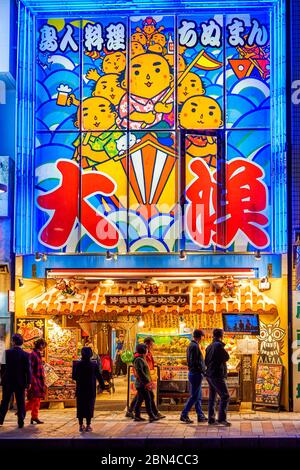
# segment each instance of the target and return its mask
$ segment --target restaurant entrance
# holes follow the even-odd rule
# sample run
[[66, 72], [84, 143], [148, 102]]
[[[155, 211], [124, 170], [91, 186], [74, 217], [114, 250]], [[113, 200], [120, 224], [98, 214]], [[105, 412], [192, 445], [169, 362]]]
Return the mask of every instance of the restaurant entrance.
[[[159, 406], [163, 409], [181, 409], [189, 391], [187, 376], [186, 350], [195, 328], [204, 329], [205, 337], [201, 344], [203, 352], [212, 339], [213, 328], [224, 328], [226, 348], [230, 356], [228, 367], [228, 385], [231, 399], [230, 406], [236, 409], [254, 404], [285, 406], [287, 394], [286, 377], [281, 375], [287, 368], [286, 328], [286, 311], [279, 293], [284, 292], [283, 279], [268, 279], [268, 287], [255, 277], [252, 269], [205, 270], [191, 269], [178, 273], [162, 269], [159, 274], [146, 270], [116, 271], [76, 270], [50, 270], [42, 293], [24, 300], [26, 315], [16, 315], [16, 330], [26, 337], [25, 347], [30, 348], [35, 337], [44, 335], [49, 342], [45, 358], [50, 378], [47, 401], [74, 404], [74, 384], [71, 379], [72, 361], [78, 359], [82, 346], [89, 345], [93, 348], [95, 360], [99, 361], [106, 383], [105, 391], [98, 395], [96, 407], [102, 408], [123, 409], [134, 394], [134, 379], [131, 363], [136, 344], [151, 336], [154, 340], [153, 352], [156, 369], [156, 395]], [[267, 402], [262, 392], [262, 381], [265, 376], [271, 380], [272, 390]], [[203, 400], [205, 405], [208, 398], [208, 384], [203, 380]]]

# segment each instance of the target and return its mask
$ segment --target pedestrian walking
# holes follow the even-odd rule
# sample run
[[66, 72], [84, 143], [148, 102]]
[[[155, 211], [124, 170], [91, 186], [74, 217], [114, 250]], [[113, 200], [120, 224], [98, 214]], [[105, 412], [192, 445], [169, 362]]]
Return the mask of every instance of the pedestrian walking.
[[185, 423], [189, 424], [193, 423], [188, 414], [194, 405], [195, 406], [198, 422], [206, 422], [207, 420], [202, 410], [202, 382], [205, 370], [205, 366], [203, 356], [200, 347], [200, 343], [205, 333], [199, 329], [193, 331], [193, 338], [187, 349], [188, 377], [190, 388], [190, 396], [185, 405], [180, 417], [180, 420]]
[[31, 370], [32, 374], [31, 385], [27, 393], [26, 411], [31, 410], [31, 424], [44, 424], [39, 418], [39, 412], [41, 400], [45, 398], [46, 390], [45, 380], [45, 376], [42, 357], [42, 353], [47, 345], [46, 341], [41, 338], [35, 342], [33, 351], [30, 355]]
[[[91, 360], [93, 353], [91, 347], [83, 347], [81, 351], [81, 360], [74, 362], [72, 377], [76, 382], [76, 392], [77, 416], [79, 423], [79, 432], [88, 432], [92, 431], [91, 420], [93, 418], [96, 395], [96, 381], [98, 380], [101, 389], [104, 390], [104, 382], [98, 366], [96, 362]], [[84, 427], [83, 423], [84, 417], [86, 420], [86, 427]]]
[[[152, 352], [155, 342], [153, 338], [149, 336], [144, 339], [143, 341], [147, 348], [147, 352], [145, 358], [149, 368], [152, 384], [152, 388], [149, 392], [151, 403], [151, 408], [154, 415], [159, 419], [163, 419], [166, 417], [158, 411], [155, 401], [155, 398], [153, 390], [154, 386], [154, 381], [157, 379], [154, 358]], [[131, 403], [126, 413], [126, 417], [134, 418], [134, 412], [135, 408], [138, 398], [138, 394], [136, 394]]]
[[148, 414], [150, 423], [156, 421], [160, 418], [156, 417], [151, 406], [151, 399], [150, 392], [152, 389], [152, 384], [149, 367], [146, 361], [147, 348], [146, 344], [142, 343], [137, 345], [136, 352], [134, 356], [133, 366], [135, 375], [135, 385], [137, 392], [137, 399], [134, 410], [134, 421], [145, 421], [145, 419], [141, 417], [141, 407], [144, 400], [145, 402], [146, 410]]
[[[229, 355], [225, 349], [225, 345], [223, 342], [223, 329], [213, 329], [213, 341], [206, 349], [205, 363], [206, 365], [206, 375], [209, 386], [208, 418], [208, 423], [212, 425], [217, 424], [223, 425], [228, 427], [232, 425], [227, 420], [227, 411], [229, 400], [229, 393], [225, 379], [227, 378], [227, 368], [226, 363], [229, 359]], [[220, 398], [218, 420], [215, 419], [215, 414], [216, 398], [218, 394]]]
[[3, 369], [2, 383], [3, 389], [3, 394], [0, 409], [0, 424], [2, 426], [7, 412], [12, 395], [14, 394], [15, 396], [17, 406], [18, 428], [24, 428], [24, 420], [26, 415], [25, 398], [25, 390], [28, 389], [31, 383], [31, 370], [29, 354], [22, 350], [23, 338], [20, 334], [14, 334], [12, 338], [13, 348], [6, 350], [5, 354], [6, 360]]

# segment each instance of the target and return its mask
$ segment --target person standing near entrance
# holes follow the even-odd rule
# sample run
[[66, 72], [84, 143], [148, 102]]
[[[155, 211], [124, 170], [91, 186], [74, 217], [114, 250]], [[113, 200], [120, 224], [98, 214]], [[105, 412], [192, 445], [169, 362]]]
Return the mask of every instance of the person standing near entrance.
[[118, 376], [122, 373], [122, 374], [126, 376], [127, 374], [127, 364], [122, 361], [121, 356], [123, 351], [124, 345], [124, 334], [120, 333], [116, 341], [116, 348], [115, 369], [115, 375]]
[[[91, 347], [83, 347], [81, 351], [81, 361], [75, 362], [73, 366], [72, 379], [76, 381], [77, 416], [79, 423], [79, 432], [88, 432], [92, 431], [91, 420], [94, 414], [94, 410], [96, 395], [96, 381], [98, 380], [101, 389], [104, 390], [105, 385], [101, 374], [100, 373], [99, 368], [96, 362], [91, 360], [93, 353]], [[86, 427], [84, 427], [83, 423], [84, 417], [86, 420]]]
[[189, 412], [194, 404], [196, 410], [198, 422], [206, 422], [207, 420], [202, 410], [201, 402], [202, 400], [202, 382], [205, 370], [205, 366], [202, 353], [200, 347], [200, 343], [205, 334], [201, 329], [196, 329], [193, 333], [193, 338], [187, 349], [187, 360], [189, 372], [188, 374], [188, 378], [190, 385], [190, 397], [186, 403], [180, 417], [180, 420], [185, 423], [190, 424], [194, 422], [188, 416]]
[[39, 419], [38, 414], [39, 412], [41, 399], [45, 398], [46, 389], [45, 382], [45, 376], [43, 364], [42, 359], [42, 353], [47, 345], [46, 341], [41, 338], [36, 341], [34, 345], [34, 349], [30, 355], [31, 369], [32, 373], [32, 377], [31, 386], [27, 393], [26, 411], [31, 410], [31, 424], [43, 424], [43, 422]]
[[[227, 376], [227, 368], [226, 363], [229, 359], [229, 355], [225, 349], [225, 345], [223, 342], [223, 329], [213, 329], [213, 341], [206, 349], [205, 363], [207, 368], [206, 371], [206, 376], [209, 386], [208, 420], [210, 425], [217, 424], [227, 426], [227, 427], [232, 425], [227, 420], [227, 409], [229, 401], [229, 394], [226, 382], [225, 380]], [[215, 413], [216, 397], [218, 394], [220, 398], [218, 420], [215, 419]]]
[[150, 423], [151, 422], [157, 421], [161, 418], [156, 417], [151, 406], [151, 397], [150, 393], [152, 390], [152, 384], [149, 367], [146, 360], [147, 349], [147, 345], [142, 343], [137, 345], [136, 351], [133, 363], [135, 378], [135, 385], [137, 392], [137, 399], [134, 410], [134, 421], [145, 421], [145, 419], [141, 417], [141, 407], [144, 400], [145, 402], [146, 410], [148, 414]]
[[4, 366], [4, 372], [2, 377], [3, 395], [0, 407], [0, 424], [2, 426], [7, 412], [12, 395], [14, 394], [16, 399], [17, 407], [18, 424], [19, 428], [24, 428], [24, 420], [26, 415], [25, 400], [25, 390], [29, 388], [31, 383], [31, 370], [29, 354], [22, 350], [23, 338], [20, 334], [14, 334], [12, 338], [13, 345], [12, 349], [6, 350], [6, 362]]

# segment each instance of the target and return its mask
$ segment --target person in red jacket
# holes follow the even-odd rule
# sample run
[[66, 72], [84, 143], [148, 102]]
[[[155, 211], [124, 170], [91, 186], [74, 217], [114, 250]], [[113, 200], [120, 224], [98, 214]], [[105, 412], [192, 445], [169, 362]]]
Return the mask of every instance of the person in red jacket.
[[45, 340], [41, 338], [35, 342], [34, 349], [30, 355], [30, 358], [32, 374], [31, 385], [27, 393], [27, 398], [26, 411], [31, 410], [31, 424], [43, 424], [43, 421], [39, 420], [38, 416], [40, 407], [41, 399], [45, 398], [46, 389], [44, 369], [42, 359], [42, 353], [45, 348], [47, 344]]

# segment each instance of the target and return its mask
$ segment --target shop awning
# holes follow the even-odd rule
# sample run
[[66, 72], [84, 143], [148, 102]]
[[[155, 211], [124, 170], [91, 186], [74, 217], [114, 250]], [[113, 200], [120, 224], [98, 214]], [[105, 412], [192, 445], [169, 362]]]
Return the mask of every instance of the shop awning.
[[160, 269], [159, 272], [155, 269], [109, 269], [105, 270], [101, 269], [52, 269], [48, 271], [48, 278], [59, 278], [63, 277], [78, 278], [93, 280], [110, 279], [138, 279], [150, 277], [157, 279], [181, 279], [185, 280], [190, 279], [204, 278], [209, 279], [222, 276], [233, 276], [239, 278], [255, 278], [255, 273], [254, 269], [246, 268], [236, 268], [220, 269], [216, 268], [212, 269], [187, 269], [183, 268], [181, 269]]

